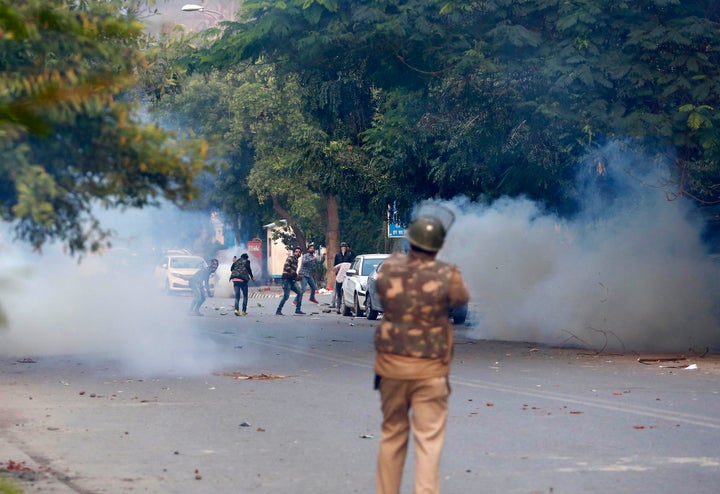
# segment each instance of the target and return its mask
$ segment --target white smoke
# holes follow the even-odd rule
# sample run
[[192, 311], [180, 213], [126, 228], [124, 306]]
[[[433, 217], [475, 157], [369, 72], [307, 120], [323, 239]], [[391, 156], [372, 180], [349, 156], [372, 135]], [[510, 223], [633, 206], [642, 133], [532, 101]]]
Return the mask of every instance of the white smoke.
[[460, 199], [450, 204], [458, 217], [439, 256], [458, 264], [474, 297], [472, 308], [478, 307], [472, 335], [481, 338], [587, 347], [593, 349], [680, 351], [720, 348], [720, 312], [719, 307], [720, 270], [708, 255], [701, 239], [702, 224], [687, 201], [669, 201], [662, 189], [650, 186], [663, 183], [664, 176], [637, 156], [625, 154], [618, 144], [603, 149], [586, 168], [585, 183], [578, 189], [582, 202], [580, 212], [574, 219], [564, 220], [526, 199], [502, 199], [490, 205], [481, 205]]
[[[186, 313], [190, 297], [170, 297], [162, 293], [152, 276], [157, 259], [148, 247], [159, 224], [167, 225], [170, 217], [177, 230], [181, 230], [180, 220], [189, 216], [170, 208], [165, 210], [149, 209], [102, 215], [102, 225], [116, 230], [119, 247], [101, 255], [88, 255], [81, 263], [63, 253], [59, 247], [49, 246], [43, 254], [31, 253], [26, 245], [10, 242], [8, 233], [1, 236], [0, 277], [5, 283], [0, 288], [2, 308], [8, 320], [8, 327], [0, 330], [0, 356], [86, 355], [95, 358], [117, 359], [128, 372], [155, 374], [184, 374], [207, 373], [223, 363], [219, 350], [207, 337], [201, 334]], [[134, 263], [125, 264], [131, 251], [143, 257]]]
[[[601, 167], [591, 160], [577, 189], [583, 205], [574, 219], [562, 219], [527, 199], [501, 199], [488, 206], [461, 199], [448, 203], [457, 217], [439, 257], [459, 264], [471, 291], [471, 335], [478, 338], [578, 346], [594, 349], [687, 351], [720, 348], [720, 269], [708, 256], [701, 239], [702, 223], [685, 200], [668, 201], [662, 190], [649, 185], [663, 183], [664, 177], [636, 156], [626, 154], [614, 145], [599, 152]], [[150, 261], [138, 270], [114, 270], [110, 258], [87, 257], [81, 265], [55, 248], [41, 255], [29, 253], [27, 245], [11, 243], [8, 235], [0, 236], [0, 303], [9, 321], [8, 329], [0, 329], [0, 356], [24, 356], [82, 354], [119, 359], [129, 371], [152, 373], [206, 373], [223, 365], [223, 352], [198, 330], [184, 312], [191, 299], [167, 297], [148, 279], [155, 260], [147, 251], [148, 245], [175, 247], [167, 238], [178, 238], [184, 223], [198, 224], [197, 217], [168, 208], [109, 214], [102, 222], [118, 231], [116, 246], [144, 251]], [[222, 269], [242, 249], [223, 252]], [[218, 277], [227, 286], [228, 271]]]

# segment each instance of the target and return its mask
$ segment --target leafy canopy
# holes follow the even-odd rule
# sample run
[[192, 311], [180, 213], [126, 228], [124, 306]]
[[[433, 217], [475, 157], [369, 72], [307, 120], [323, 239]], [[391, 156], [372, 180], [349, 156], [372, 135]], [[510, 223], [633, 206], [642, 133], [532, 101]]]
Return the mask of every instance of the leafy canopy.
[[64, 241], [72, 254], [97, 249], [107, 240], [108, 232], [102, 229], [92, 213], [94, 207], [142, 207], [156, 202], [161, 197], [173, 201], [189, 201], [196, 195], [194, 179], [205, 167], [202, 157], [205, 151], [202, 141], [180, 141], [155, 126], [142, 123], [130, 92], [135, 82], [137, 69], [145, 63], [138, 43], [142, 38], [142, 25], [134, 19], [131, 10], [120, 10], [118, 2], [105, 2], [61, 0], [16, 2], [0, 0], [0, 217], [13, 225], [17, 236], [39, 249], [50, 240]]

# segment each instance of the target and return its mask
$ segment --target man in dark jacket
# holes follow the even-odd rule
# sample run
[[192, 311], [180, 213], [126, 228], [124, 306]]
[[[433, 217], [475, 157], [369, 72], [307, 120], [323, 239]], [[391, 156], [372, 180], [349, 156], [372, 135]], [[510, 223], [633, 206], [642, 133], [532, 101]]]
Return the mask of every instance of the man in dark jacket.
[[[248, 253], [243, 253], [239, 259], [234, 258], [231, 268], [230, 280], [233, 284], [235, 298], [234, 303], [234, 314], [237, 316], [247, 316], [248, 292], [249, 280], [254, 280], [254, 276], [250, 264]], [[242, 312], [239, 309], [239, 299], [242, 292], [243, 297]]]
[[315, 296], [317, 289], [317, 285], [314, 278], [315, 274], [316, 266], [324, 264], [325, 256], [324, 252], [321, 256], [316, 256], [314, 244], [310, 244], [307, 249], [307, 251], [302, 257], [302, 262], [299, 271], [301, 278], [301, 284], [300, 288], [303, 295], [308, 284], [310, 287], [310, 295], [309, 300], [315, 304], [319, 303]]
[[296, 295], [296, 304], [295, 315], [304, 315], [301, 309], [302, 299], [302, 293], [297, 283], [301, 278], [298, 274], [298, 261], [303, 251], [297, 246], [291, 255], [286, 259], [283, 270], [282, 278], [283, 296], [276, 311], [276, 315], [283, 315], [282, 310], [285, 303], [288, 300], [291, 289]]
[[333, 308], [337, 308], [339, 314], [341, 306], [341, 297], [342, 283], [344, 279], [344, 273], [349, 267], [355, 258], [355, 254], [351, 250], [349, 246], [346, 242], [341, 242], [339, 252], [335, 255], [333, 269], [336, 276], [335, 281], [335, 289], [333, 302], [330, 307]]
[[200, 316], [204, 315], [199, 311], [206, 298], [206, 294], [209, 287], [209, 277], [217, 270], [219, 263], [218, 259], [213, 259], [208, 267], [199, 269], [189, 280], [189, 286], [193, 294], [193, 300], [190, 307], [189, 312], [190, 315]]

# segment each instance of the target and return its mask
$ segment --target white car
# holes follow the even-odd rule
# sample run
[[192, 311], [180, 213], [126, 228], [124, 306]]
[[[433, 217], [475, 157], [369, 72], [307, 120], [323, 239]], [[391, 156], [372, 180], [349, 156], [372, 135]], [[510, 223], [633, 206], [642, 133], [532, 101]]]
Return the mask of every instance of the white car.
[[[154, 278], [159, 288], [167, 293], [180, 292], [186, 292], [190, 290], [189, 285], [189, 279], [201, 269], [207, 269], [208, 265], [206, 261], [200, 256], [188, 255], [178, 255], [172, 254], [163, 256], [161, 264], [155, 267], [154, 274]], [[208, 296], [212, 297], [214, 294], [216, 275], [211, 275], [209, 281]]]
[[356, 256], [353, 262], [347, 271], [342, 286], [341, 300], [342, 312], [344, 316], [354, 315], [361, 318], [364, 314], [365, 300], [367, 285], [367, 280], [370, 273], [390, 254], [364, 254]]
[[[367, 319], [375, 321], [384, 310], [381, 303], [376, 284], [378, 275], [382, 268], [382, 262], [373, 271], [368, 277], [366, 285], [365, 312]], [[449, 316], [454, 324], [462, 324], [466, 321], [468, 313], [468, 304], [462, 306], [449, 308]]]

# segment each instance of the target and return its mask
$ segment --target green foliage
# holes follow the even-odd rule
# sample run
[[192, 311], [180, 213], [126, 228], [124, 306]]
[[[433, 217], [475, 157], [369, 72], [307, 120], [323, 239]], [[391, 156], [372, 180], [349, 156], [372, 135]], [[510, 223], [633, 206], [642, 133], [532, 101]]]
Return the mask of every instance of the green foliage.
[[[15, 3], [2, 0], [0, 4], [0, 27], [3, 31], [3, 43], [0, 48], [0, 67], [3, 92], [0, 101], [0, 121], [13, 122], [34, 132], [47, 132], [50, 128], [44, 113], [50, 110], [55, 118], [71, 119], [75, 111], [94, 110], [105, 105], [110, 97], [126, 85], [134, 67], [141, 62], [141, 56], [134, 46], [134, 41], [141, 33], [142, 25], [129, 19], [117, 19], [108, 8], [97, 7], [96, 11], [74, 10], [71, 5], [61, 1], [46, 2], [30, 1], [14, 7]], [[105, 49], [114, 42], [114, 50]]]
[[227, 218], [235, 218], [240, 212], [245, 218], [244, 230], [255, 228], [255, 235], [263, 234], [260, 225], [278, 219], [278, 212], [272, 213], [273, 209], [283, 208], [304, 218], [317, 209], [312, 192], [303, 185], [307, 182], [290, 170], [297, 154], [297, 139], [310, 139], [314, 131], [305, 121], [297, 106], [296, 89], [289, 80], [284, 87], [278, 86], [272, 66], [257, 64], [240, 71], [214, 72], [178, 78], [183, 91], [167, 95], [155, 106], [157, 114], [162, 115], [171, 124], [205, 137], [210, 143], [209, 156], [218, 163], [216, 175], [208, 181], [202, 207], [220, 209]]
[[[205, 73], [239, 72], [253, 62], [273, 67], [272, 82], [254, 88], [274, 114], [260, 123], [249, 117], [237, 135], [245, 135], [251, 190], [259, 199], [306, 206], [335, 195], [378, 222], [387, 203], [396, 201], [407, 212], [420, 198], [465, 195], [474, 199], [526, 195], [559, 210], [569, 206], [578, 161], [589, 151], [611, 139], [630, 140], [640, 147], [674, 146], [674, 189], [705, 204], [719, 200], [720, 128], [716, 104], [720, 95], [720, 15], [708, 0], [632, 2], [625, 0], [547, 0], [460, 2], [444, 0], [354, 1], [287, 0], [244, 3], [244, 18], [227, 26], [222, 36], [187, 58], [187, 70]], [[250, 107], [258, 102], [249, 91], [238, 97]], [[364, 223], [354, 216], [351, 228]]]
[[155, 126], [142, 124], [127, 92], [134, 82], [137, 69], [145, 63], [138, 43], [142, 38], [142, 26], [128, 10], [123, 16], [118, 2], [29, 1], [20, 3], [0, 0], [0, 136], [0, 217], [13, 225], [18, 236], [38, 249], [51, 240], [64, 241], [72, 254], [96, 249], [107, 241], [108, 232], [102, 229], [92, 214], [93, 207], [142, 207], [156, 202], [159, 197], [178, 202], [191, 201], [197, 192], [193, 179], [204, 170], [204, 144], [200, 141], [181, 142]]

